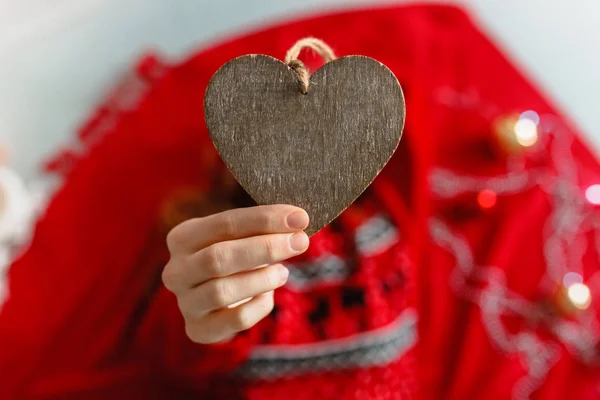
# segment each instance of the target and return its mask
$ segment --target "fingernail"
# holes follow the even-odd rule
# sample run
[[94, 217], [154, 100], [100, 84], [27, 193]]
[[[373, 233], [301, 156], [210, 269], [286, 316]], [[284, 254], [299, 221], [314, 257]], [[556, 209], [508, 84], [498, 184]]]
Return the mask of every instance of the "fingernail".
[[280, 284], [284, 284], [287, 280], [289, 275], [289, 271], [286, 267], [282, 266], [278, 269]]
[[305, 232], [299, 232], [290, 236], [290, 244], [291, 248], [295, 251], [302, 251], [306, 249], [308, 247], [309, 243], [309, 239]]
[[286, 223], [290, 229], [304, 229], [308, 224], [308, 216], [305, 212], [301, 212], [297, 211], [292, 213], [288, 215], [286, 219]]

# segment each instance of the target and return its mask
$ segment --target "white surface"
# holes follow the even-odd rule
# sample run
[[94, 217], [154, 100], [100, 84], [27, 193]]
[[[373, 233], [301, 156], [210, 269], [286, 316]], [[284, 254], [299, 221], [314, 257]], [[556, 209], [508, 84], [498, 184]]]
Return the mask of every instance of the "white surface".
[[[73, 129], [102, 95], [103, 91], [140, 51], [153, 46], [174, 57], [185, 55], [186, 51], [224, 35], [283, 18], [296, 18], [299, 14], [315, 13], [327, 8], [345, 8], [374, 2], [367, 0], [305, 0], [301, 2], [286, 0], [153, 0], [0, 0], [0, 135], [0, 142], [9, 148], [9, 165], [27, 178], [34, 177], [41, 157], [72, 136]], [[459, 3], [468, 3], [489, 34], [502, 42], [504, 47], [575, 121], [600, 150], [600, 114], [596, 109], [596, 96], [600, 88], [600, 0], [574, 0], [570, 2], [554, 0], [464, 0]]]

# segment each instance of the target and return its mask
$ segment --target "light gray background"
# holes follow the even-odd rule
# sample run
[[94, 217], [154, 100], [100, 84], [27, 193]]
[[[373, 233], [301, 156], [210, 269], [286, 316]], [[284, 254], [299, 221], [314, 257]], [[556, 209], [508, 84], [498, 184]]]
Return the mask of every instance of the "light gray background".
[[[71, 137], [73, 130], [94, 104], [103, 96], [105, 88], [142, 50], [154, 47], [176, 59], [190, 50], [223, 36], [282, 19], [296, 18], [329, 9], [356, 7], [374, 3], [367, 0], [342, 1], [338, 0], [225, 0], [0, 0], [0, 141], [9, 151], [9, 165], [27, 178], [34, 178], [41, 157]], [[600, 113], [597, 109], [596, 97], [600, 90], [600, 0], [464, 0], [457, 3], [466, 4], [484, 28], [551, 98], [572, 117], [596, 149], [600, 149]]]

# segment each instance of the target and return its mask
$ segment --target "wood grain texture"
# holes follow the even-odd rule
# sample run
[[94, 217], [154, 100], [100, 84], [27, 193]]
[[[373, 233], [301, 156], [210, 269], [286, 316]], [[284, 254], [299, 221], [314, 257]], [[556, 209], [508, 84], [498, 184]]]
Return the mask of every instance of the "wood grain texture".
[[312, 235], [332, 221], [364, 191], [386, 164], [399, 144], [404, 124], [405, 106], [402, 90], [397, 80], [390, 70], [378, 61], [362, 56], [346, 56], [327, 63], [311, 75], [308, 93], [304, 95], [300, 92], [296, 74], [284, 63], [267, 55], [247, 55], [229, 61], [216, 72], [206, 89], [204, 109], [207, 125], [213, 142], [221, 157], [241, 185], [258, 204], [290, 204], [306, 209], [311, 219], [307, 234]]

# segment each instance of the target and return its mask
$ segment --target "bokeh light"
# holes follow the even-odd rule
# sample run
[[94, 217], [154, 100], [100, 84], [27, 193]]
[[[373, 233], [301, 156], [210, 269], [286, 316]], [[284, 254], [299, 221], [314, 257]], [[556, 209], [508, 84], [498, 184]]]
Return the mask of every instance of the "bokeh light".
[[489, 189], [485, 189], [481, 191], [480, 191], [477, 197], [477, 201], [481, 208], [488, 209], [494, 207], [497, 201], [497, 196], [495, 192], [493, 190]]
[[532, 110], [528, 110], [524, 112], [519, 116], [519, 119], [527, 119], [532, 121], [537, 125], [539, 125], [540, 121], [540, 117], [539, 117], [538, 113]]
[[593, 184], [588, 187], [585, 192], [585, 196], [588, 201], [592, 204], [596, 205], [600, 204], [600, 184]]
[[568, 287], [567, 291], [569, 299], [574, 306], [580, 310], [584, 310], [588, 308], [591, 302], [591, 294], [590, 290], [588, 286], [582, 283], [575, 283]]
[[516, 123], [514, 129], [516, 137], [517, 142], [521, 145], [525, 147], [529, 147], [534, 145], [537, 141], [538, 137], [537, 128], [537, 124], [533, 120], [526, 118], [520, 118]]
[[583, 277], [579, 274], [575, 272], [569, 272], [565, 274], [563, 278], [562, 283], [565, 288], [569, 288], [571, 286], [576, 283], [582, 283], [583, 281]]

